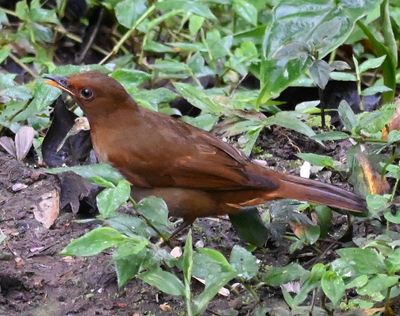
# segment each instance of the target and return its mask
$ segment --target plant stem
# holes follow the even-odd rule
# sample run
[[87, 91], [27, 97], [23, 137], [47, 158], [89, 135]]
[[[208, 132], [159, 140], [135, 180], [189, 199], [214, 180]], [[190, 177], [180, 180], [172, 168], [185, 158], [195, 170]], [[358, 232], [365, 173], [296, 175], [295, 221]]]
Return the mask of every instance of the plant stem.
[[242, 282], [242, 283], [245, 288], [251, 295], [258, 304], [260, 301], [260, 299], [258, 295], [254, 289], [250, 285], [245, 282]]
[[[168, 238], [160, 231], [156, 228], [146, 216], [142, 214], [139, 214], [145, 221], [147, 225], [153, 229], [159, 237], [160, 238], [167, 242], [168, 242]], [[135, 209], [137, 205], [137, 204], [135, 200], [131, 197], [133, 196], [129, 196], [129, 200], [132, 204]]]
[[21, 61], [19, 58], [12, 53], [10, 53], [9, 56], [14, 62], [27, 72], [34, 78], [38, 78], [38, 76], [35, 72], [22, 62]]
[[140, 24], [155, 10], [155, 6], [153, 3], [134, 24], [122, 37], [113, 48], [110, 53], [109, 53], [101, 60], [99, 64], [101, 65], [105, 63], [108, 59], [118, 52], [121, 47], [128, 39]]

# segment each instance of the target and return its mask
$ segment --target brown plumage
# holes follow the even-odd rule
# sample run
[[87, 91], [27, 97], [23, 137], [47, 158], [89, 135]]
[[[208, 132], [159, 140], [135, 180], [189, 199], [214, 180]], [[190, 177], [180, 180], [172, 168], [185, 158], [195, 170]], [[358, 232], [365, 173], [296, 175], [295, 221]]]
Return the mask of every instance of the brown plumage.
[[314, 202], [358, 213], [365, 211], [365, 201], [355, 194], [335, 186], [274, 171], [253, 162], [233, 147], [208, 133], [169, 116], [139, 107], [120, 84], [112, 78], [97, 72], [87, 72], [74, 75], [67, 78], [55, 77], [47, 77], [48, 83], [69, 93], [83, 109], [90, 123], [92, 143], [99, 159], [114, 166], [132, 183], [135, 199], [151, 195], [159, 196], [165, 200], [169, 208], [171, 215], [181, 217], [188, 223], [200, 217], [228, 214], [236, 214], [242, 207], [262, 204], [266, 201], [287, 198]]

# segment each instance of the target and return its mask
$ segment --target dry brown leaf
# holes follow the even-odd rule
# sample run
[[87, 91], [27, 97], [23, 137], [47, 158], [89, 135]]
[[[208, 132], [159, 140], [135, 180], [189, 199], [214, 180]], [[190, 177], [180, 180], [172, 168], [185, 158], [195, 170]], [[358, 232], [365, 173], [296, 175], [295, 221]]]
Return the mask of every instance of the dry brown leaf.
[[171, 312], [172, 310], [171, 306], [167, 303], [164, 303], [159, 305], [160, 309], [164, 312]]
[[18, 131], [15, 136], [15, 140], [16, 156], [17, 160], [21, 161], [25, 158], [31, 147], [32, 146], [35, 133], [35, 131], [32, 127], [28, 126], [22, 126]]
[[60, 202], [60, 198], [58, 190], [53, 190], [41, 196], [41, 200], [38, 207], [34, 211], [34, 215], [37, 220], [42, 223], [44, 227], [49, 228], [53, 225], [59, 214]]
[[11, 156], [16, 157], [16, 152], [14, 140], [12, 138], [5, 136], [1, 137], [0, 138], [0, 145], [5, 151], [11, 155]]
[[389, 192], [390, 186], [386, 179], [377, 172], [372, 165], [369, 160], [367, 156], [363, 153], [357, 153], [357, 159], [360, 165], [363, 175], [364, 179], [366, 183], [370, 194], [384, 194]]

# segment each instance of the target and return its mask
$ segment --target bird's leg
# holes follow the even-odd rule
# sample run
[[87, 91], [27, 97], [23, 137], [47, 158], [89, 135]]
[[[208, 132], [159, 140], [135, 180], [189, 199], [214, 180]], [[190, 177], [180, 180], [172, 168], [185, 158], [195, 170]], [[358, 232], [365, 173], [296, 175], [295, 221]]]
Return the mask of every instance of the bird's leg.
[[176, 228], [168, 239], [170, 239], [169, 240], [174, 238], [181, 232], [186, 228], [191, 225], [193, 224], [194, 220], [187, 220], [185, 219], [182, 224], [181, 224]]
[[184, 222], [177, 227], [167, 239], [161, 239], [157, 244], [161, 247], [165, 245], [166, 244], [172, 248], [170, 241], [175, 238], [178, 234], [184, 230], [184, 229], [193, 224], [194, 220], [192, 219], [190, 220], [184, 220]]

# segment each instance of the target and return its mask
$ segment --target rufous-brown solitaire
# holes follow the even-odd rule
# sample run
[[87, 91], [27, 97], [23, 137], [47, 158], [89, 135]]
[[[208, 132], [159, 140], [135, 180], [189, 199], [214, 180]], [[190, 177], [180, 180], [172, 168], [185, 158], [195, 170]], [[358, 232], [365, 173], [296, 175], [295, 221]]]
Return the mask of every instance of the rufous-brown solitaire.
[[186, 224], [192, 223], [196, 218], [238, 213], [242, 207], [259, 205], [267, 201], [286, 198], [323, 204], [337, 208], [360, 213], [366, 210], [365, 201], [355, 194], [335, 186], [296, 176], [281, 173], [264, 167], [252, 161], [238, 150], [207, 132], [192, 126], [178, 119], [139, 107], [119, 82], [108, 76], [98, 72], [84, 72], [66, 77], [47, 76], [47, 83], [69, 93], [80, 106], [89, 120], [91, 137], [94, 149], [100, 161], [108, 163], [120, 171], [132, 184], [134, 198], [139, 199], [151, 195], [163, 198], [167, 204], [171, 215], [183, 218]]

